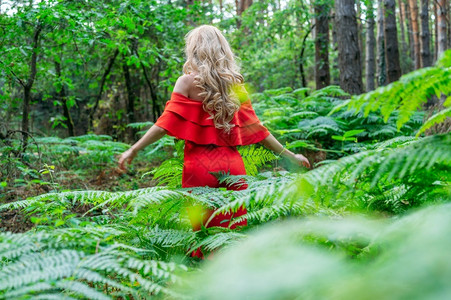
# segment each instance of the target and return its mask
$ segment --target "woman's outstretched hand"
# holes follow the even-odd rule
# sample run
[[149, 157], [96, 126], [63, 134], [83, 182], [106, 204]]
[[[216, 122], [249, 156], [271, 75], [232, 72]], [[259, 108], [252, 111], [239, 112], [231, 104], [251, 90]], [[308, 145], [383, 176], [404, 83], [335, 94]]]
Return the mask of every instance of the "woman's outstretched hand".
[[295, 154], [281, 145], [279, 141], [271, 134], [269, 134], [265, 139], [260, 142], [263, 145], [267, 148], [278, 154], [278, 156], [282, 156], [288, 159], [289, 159], [290, 162], [299, 166], [303, 166], [309, 168], [311, 167], [309, 162], [307, 158], [304, 156], [300, 154]]
[[293, 154], [295, 155], [289, 158], [294, 164], [300, 165], [298, 166], [303, 166], [310, 169], [310, 164], [307, 158], [301, 154]]
[[124, 152], [123, 152], [119, 158], [118, 163], [119, 168], [124, 171], [126, 171], [126, 168], [125, 163], [131, 164], [132, 160], [136, 157], [137, 153], [137, 152], [135, 149], [131, 148]]

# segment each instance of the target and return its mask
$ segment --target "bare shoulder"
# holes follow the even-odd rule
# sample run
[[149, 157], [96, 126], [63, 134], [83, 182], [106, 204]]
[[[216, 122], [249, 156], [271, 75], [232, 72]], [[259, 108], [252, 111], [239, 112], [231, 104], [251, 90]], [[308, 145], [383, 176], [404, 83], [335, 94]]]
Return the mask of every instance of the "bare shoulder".
[[174, 92], [181, 94], [187, 97], [189, 96], [189, 92], [193, 84], [194, 77], [186, 74], [184, 74], [178, 78], [175, 84], [173, 91]]

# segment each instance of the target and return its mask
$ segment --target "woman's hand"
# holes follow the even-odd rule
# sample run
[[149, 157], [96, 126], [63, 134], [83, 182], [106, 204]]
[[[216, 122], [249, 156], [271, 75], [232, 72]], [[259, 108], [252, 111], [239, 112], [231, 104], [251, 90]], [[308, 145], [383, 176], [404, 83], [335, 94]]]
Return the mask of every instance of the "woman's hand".
[[126, 171], [125, 162], [126, 162], [129, 164], [131, 164], [132, 160], [136, 157], [138, 151], [133, 148], [131, 148], [124, 152], [123, 152], [119, 158], [118, 163], [119, 168], [124, 171]]
[[164, 136], [166, 133], [165, 129], [155, 125], [153, 125], [138, 142], [137, 142], [129, 149], [120, 155], [118, 165], [122, 171], [126, 171], [125, 163], [131, 164], [132, 160], [137, 156], [138, 151], [146, 147], [146, 146], [155, 142]]
[[307, 158], [304, 156], [300, 154], [295, 154], [289, 150], [282, 146], [272, 134], [269, 134], [265, 139], [260, 142], [263, 145], [267, 148], [278, 154], [278, 156], [282, 156], [288, 159], [293, 163], [299, 166], [304, 166], [308, 168], [310, 168], [310, 164]]
[[305, 166], [305, 167], [310, 169], [310, 164], [307, 158], [301, 154], [296, 154], [289, 160], [296, 164], [300, 166]]

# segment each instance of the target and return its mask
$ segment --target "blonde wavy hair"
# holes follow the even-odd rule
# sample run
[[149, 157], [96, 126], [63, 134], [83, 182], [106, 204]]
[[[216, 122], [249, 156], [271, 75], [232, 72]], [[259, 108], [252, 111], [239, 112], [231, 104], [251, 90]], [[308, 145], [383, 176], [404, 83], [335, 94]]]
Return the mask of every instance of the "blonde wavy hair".
[[186, 44], [185, 51], [187, 59], [183, 67], [184, 74], [195, 73], [194, 83], [201, 91], [200, 95], [203, 99], [203, 109], [209, 113], [214, 122], [216, 128], [229, 132], [234, 125], [229, 123], [233, 118], [235, 113], [240, 109], [240, 101], [238, 98], [237, 88], [241, 90], [244, 89], [244, 80], [240, 72], [233, 53], [229, 44], [223, 35], [216, 27], [208, 25], [202, 25], [190, 31], [185, 38]]

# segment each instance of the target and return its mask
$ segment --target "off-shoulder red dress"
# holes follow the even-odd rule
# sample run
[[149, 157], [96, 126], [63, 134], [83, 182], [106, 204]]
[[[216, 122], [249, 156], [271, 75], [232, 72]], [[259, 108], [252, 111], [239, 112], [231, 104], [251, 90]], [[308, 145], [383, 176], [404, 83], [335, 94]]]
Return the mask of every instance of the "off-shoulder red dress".
[[[173, 92], [170, 99], [166, 104], [164, 112], [154, 124], [166, 130], [167, 134], [177, 138], [185, 140], [183, 173], [182, 174], [182, 187], [186, 188], [203, 186], [220, 187], [218, 180], [211, 172], [218, 172], [222, 171], [234, 175], [246, 175], [244, 163], [235, 146], [253, 144], [261, 141], [269, 135], [269, 131], [261, 124], [253, 109], [249, 99], [241, 104], [240, 110], [236, 114], [230, 123], [235, 125], [228, 134], [221, 129], [215, 128], [212, 118], [204, 109], [201, 101], [191, 99], [179, 93]], [[231, 219], [244, 215], [247, 211], [244, 207], [233, 213], [219, 214], [208, 223], [205, 227], [217, 226], [228, 227]], [[200, 221], [192, 220], [193, 230], [200, 230], [201, 226]], [[225, 187], [234, 190], [246, 189], [247, 185], [243, 184], [239, 186]], [[230, 228], [247, 225], [247, 219], [239, 223], [233, 224]], [[207, 210], [203, 222], [209, 219], [214, 210]], [[203, 257], [199, 250], [194, 252], [193, 256]]]

